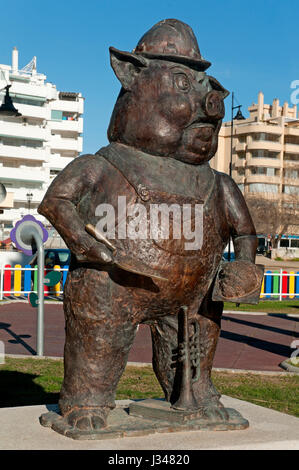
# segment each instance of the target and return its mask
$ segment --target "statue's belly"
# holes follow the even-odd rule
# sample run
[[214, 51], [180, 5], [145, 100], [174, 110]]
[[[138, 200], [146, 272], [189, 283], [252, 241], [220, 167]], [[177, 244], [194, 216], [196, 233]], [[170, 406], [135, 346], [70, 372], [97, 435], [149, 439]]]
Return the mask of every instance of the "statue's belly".
[[154, 316], [166, 314], [175, 314], [182, 305], [188, 306], [204, 297], [213, 280], [220, 262], [224, 246], [223, 242], [215, 230], [213, 217], [205, 217], [202, 244], [201, 249], [180, 251], [180, 245], [184, 247], [184, 240], [180, 240], [176, 245], [173, 240], [165, 240], [161, 243], [153, 240], [122, 240], [120, 251], [129, 255], [132, 263], [136, 260], [136, 265], [142, 264], [158, 275], [168, 279], [164, 280], [134, 275], [130, 273], [118, 270], [113, 273], [112, 277], [115, 283], [125, 288], [124, 296], [133, 306], [133, 310], [147, 316]]

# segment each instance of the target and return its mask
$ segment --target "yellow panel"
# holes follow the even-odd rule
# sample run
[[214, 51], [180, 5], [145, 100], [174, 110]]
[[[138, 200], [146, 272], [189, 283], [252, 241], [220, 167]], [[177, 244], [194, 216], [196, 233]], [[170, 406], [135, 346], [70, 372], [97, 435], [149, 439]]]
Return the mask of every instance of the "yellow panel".
[[[14, 291], [21, 291], [21, 286], [22, 272], [21, 270], [22, 266], [18, 264], [16, 266], [15, 264], [14, 279]], [[14, 296], [19, 296], [22, 294], [18, 293], [14, 293]]]
[[[290, 274], [289, 279], [289, 294], [294, 294], [295, 292], [295, 274], [293, 271], [288, 274]], [[292, 299], [294, 298], [294, 295], [290, 295], [289, 298]]]
[[[54, 292], [57, 297], [60, 295], [60, 282], [58, 282], [54, 287]], [[61, 268], [60, 265], [55, 265], [54, 268], [55, 271], [60, 271]]]

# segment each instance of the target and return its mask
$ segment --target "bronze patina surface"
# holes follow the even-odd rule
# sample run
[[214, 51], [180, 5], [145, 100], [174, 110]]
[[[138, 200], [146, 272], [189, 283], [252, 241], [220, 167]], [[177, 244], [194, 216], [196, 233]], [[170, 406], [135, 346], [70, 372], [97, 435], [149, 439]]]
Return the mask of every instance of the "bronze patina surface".
[[[174, 413], [195, 411], [207, 423], [221, 422], [224, 429], [229, 429], [230, 412], [224, 408], [211, 380], [211, 371], [219, 333], [224, 300], [257, 302], [261, 281], [261, 272], [254, 264], [257, 241], [254, 226], [242, 194], [235, 183], [228, 175], [212, 170], [209, 164], [217, 149], [218, 135], [224, 113], [224, 100], [228, 93], [217, 80], [205, 72], [210, 63], [203, 59], [192, 29], [181, 21], [170, 19], [159, 22], [142, 37], [132, 53], [110, 48], [111, 65], [122, 86], [113, 111], [108, 131], [110, 144], [95, 153], [77, 157], [54, 179], [39, 208], [39, 212], [53, 224], [73, 254], [64, 292], [64, 307], [66, 326], [66, 338], [64, 355], [65, 373], [59, 403], [60, 413], [59, 432], [70, 430], [82, 438], [100, 433], [107, 427], [107, 416], [115, 406], [115, 390], [126, 365], [129, 352], [139, 323], [147, 323], [151, 327], [153, 348], [153, 368], [165, 394], [169, 409]], [[202, 244], [199, 248], [187, 250], [185, 232], [180, 239], [174, 236], [174, 218], [169, 217], [172, 223], [168, 238], [107, 237], [108, 243], [99, 240], [91, 228], [97, 226], [99, 205], [106, 204], [115, 208], [117, 229], [124, 223], [118, 212], [119, 197], [125, 197], [128, 209], [139, 203], [149, 211], [154, 204], [201, 207]], [[221, 266], [222, 254], [231, 236], [234, 243], [236, 261]], [[42, 424], [54, 422], [45, 416], [40, 419]], [[194, 228], [194, 212], [190, 211], [190, 223]]]

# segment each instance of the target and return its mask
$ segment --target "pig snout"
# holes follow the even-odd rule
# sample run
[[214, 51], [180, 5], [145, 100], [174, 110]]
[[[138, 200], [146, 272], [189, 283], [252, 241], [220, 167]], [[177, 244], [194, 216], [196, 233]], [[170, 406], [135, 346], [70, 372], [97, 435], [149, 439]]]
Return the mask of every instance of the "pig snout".
[[219, 92], [213, 90], [209, 92], [208, 92], [206, 96], [204, 97], [203, 102], [203, 108], [205, 113], [208, 118], [212, 118], [216, 120], [223, 119], [225, 112], [224, 103], [222, 97], [221, 97]]

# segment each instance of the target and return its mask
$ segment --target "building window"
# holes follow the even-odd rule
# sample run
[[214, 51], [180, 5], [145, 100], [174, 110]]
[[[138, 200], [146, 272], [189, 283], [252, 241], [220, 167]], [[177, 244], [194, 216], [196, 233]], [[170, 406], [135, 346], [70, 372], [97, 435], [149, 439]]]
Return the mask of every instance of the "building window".
[[253, 183], [249, 184], [249, 192], [256, 193], [271, 193], [275, 194], [278, 193], [278, 185], [273, 184], [261, 183]]
[[291, 161], [291, 162], [295, 161], [299, 162], [299, 154], [295, 154], [285, 153], [284, 156], [284, 161]]
[[290, 239], [292, 249], [293, 248], [299, 248], [299, 239]]
[[270, 167], [251, 167], [250, 170], [251, 174], [256, 175], [256, 174], [260, 175], [273, 176], [279, 176], [279, 169], [274, 168]]
[[16, 103], [28, 105], [33, 106], [38, 106], [42, 107], [44, 105], [44, 101], [40, 101], [36, 99], [25, 98], [17, 97], [12, 96], [13, 102]]
[[284, 173], [285, 178], [295, 179], [298, 178], [299, 175], [299, 171], [297, 170], [290, 169], [286, 169], [285, 168]]
[[252, 150], [251, 154], [252, 158], [273, 158], [277, 159], [279, 156], [279, 152], [273, 152], [273, 151], [258, 149], [260, 150]]
[[62, 111], [56, 110], [51, 110], [51, 120], [62, 120], [63, 115]]
[[256, 133], [252, 135], [252, 139], [255, 141], [264, 141], [279, 142], [280, 138], [280, 135], [267, 133]]
[[29, 140], [19, 138], [0, 137], [0, 141], [3, 145], [19, 147], [24, 146], [32, 148], [39, 148], [43, 147], [43, 141], [35, 140]]
[[283, 193], [292, 195], [296, 194], [295, 195], [299, 194], [299, 186], [284, 185], [283, 188]]
[[239, 152], [237, 152], [238, 158], [246, 158], [246, 153], [243, 151]]
[[286, 135], [285, 138], [285, 142], [286, 144], [290, 144], [299, 145], [299, 137], [297, 136]]

